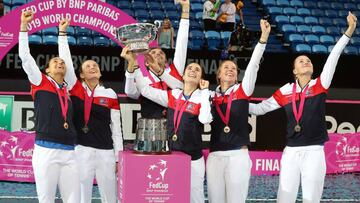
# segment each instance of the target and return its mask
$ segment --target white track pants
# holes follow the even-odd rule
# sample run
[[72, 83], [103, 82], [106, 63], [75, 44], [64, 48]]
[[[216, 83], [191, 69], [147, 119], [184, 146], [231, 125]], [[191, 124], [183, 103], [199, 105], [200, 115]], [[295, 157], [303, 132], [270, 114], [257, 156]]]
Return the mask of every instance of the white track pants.
[[75, 149], [80, 175], [81, 197], [81, 203], [91, 203], [92, 195], [93, 181], [95, 176], [99, 189], [102, 203], [115, 203], [117, 198], [116, 197], [116, 184], [115, 163], [116, 165], [114, 150], [106, 150], [89, 147], [78, 145]]
[[75, 158], [75, 154], [74, 150], [66, 150], [46, 148], [36, 145], [35, 144], [33, 153], [32, 162], [36, 184], [36, 188], [39, 202], [42, 203], [53, 203], [55, 199], [57, 185], [59, 185], [59, 189], [64, 203], [80, 203], [80, 192], [79, 175], [77, 166]]
[[283, 152], [281, 161], [280, 180], [277, 199], [277, 202], [282, 203], [292, 203], [296, 201], [299, 185], [301, 180], [302, 187], [303, 199], [303, 203], [318, 203], [321, 199], [326, 171], [325, 155], [324, 153], [323, 146], [317, 145], [311, 145], [313, 146], [295, 147], [286, 147]]
[[205, 164], [204, 159], [202, 156], [201, 158], [197, 160], [191, 161], [191, 183], [190, 202], [193, 203], [204, 203], [205, 200], [204, 195], [204, 184], [205, 168]]
[[211, 152], [208, 157], [206, 167], [207, 180], [208, 188], [208, 195], [210, 203], [240, 203], [245, 202], [248, 193], [248, 189], [251, 172], [252, 163], [248, 153], [248, 149], [239, 149], [241, 150], [221, 151]]

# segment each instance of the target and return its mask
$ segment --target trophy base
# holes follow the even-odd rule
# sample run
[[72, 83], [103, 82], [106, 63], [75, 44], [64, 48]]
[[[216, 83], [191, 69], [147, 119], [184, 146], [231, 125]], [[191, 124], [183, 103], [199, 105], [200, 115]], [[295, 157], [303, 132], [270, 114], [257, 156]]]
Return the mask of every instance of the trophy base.
[[171, 152], [169, 149], [168, 145], [168, 141], [159, 141], [161, 140], [152, 141], [146, 140], [142, 141], [136, 140], [135, 143], [133, 150], [134, 150], [134, 153], [147, 154], [170, 154]]
[[134, 53], [142, 53], [146, 52], [149, 48], [149, 44], [148, 43], [143, 41], [138, 41], [140, 42], [134, 42], [129, 44], [129, 50], [133, 52]]

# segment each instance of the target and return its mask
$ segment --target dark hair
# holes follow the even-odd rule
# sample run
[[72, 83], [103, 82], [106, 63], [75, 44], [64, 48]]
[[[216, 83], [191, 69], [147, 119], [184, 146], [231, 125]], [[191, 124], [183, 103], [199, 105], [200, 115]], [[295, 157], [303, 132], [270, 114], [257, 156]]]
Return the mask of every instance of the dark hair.
[[63, 59], [58, 56], [57, 56], [50, 58], [46, 63], [43, 70], [47, 76], [48, 73], [46, 71], [47, 68], [49, 68], [51, 60], [55, 59], [53, 58], [58, 58], [64, 61], [65, 62]]
[[44, 67], [44, 69], [43, 69], [46, 74], [47, 74], [46, 69], [49, 67], [51, 59], [47, 61]]
[[[85, 79], [81, 78], [80, 74], [84, 73], [83, 72], [83, 64], [87, 61], [93, 61], [98, 64], [100, 72], [101, 75], [101, 71], [100, 66], [95, 60], [91, 59], [86, 59], [88, 60], [83, 61], [80, 66], [78, 70], [79, 74], [79, 77], [81, 82], [84, 82], [84, 80]], [[101, 80], [99, 78], [99, 85], [103, 86], [103, 84]]]
[[199, 64], [195, 62], [191, 62], [193, 63], [190, 63], [185, 67], [184, 72], [184, 74], [187, 68], [188, 68], [190, 64], [195, 64], [199, 65], [199, 66], [201, 70], [201, 79], [204, 79], [205, 77], [205, 71], [203, 67]]
[[165, 52], [164, 52], [160, 46], [152, 46], [154, 47], [150, 47], [148, 50], [148, 53], [152, 51], [152, 50], [159, 49], [164, 53], [165, 57], [165, 66], [166, 64], [168, 60], [167, 61], [167, 56]]
[[292, 66], [292, 70], [293, 76], [295, 80], [297, 79], [296, 76], [293, 72], [293, 71], [295, 68], [295, 63], [297, 58], [301, 56], [305, 56], [310, 59], [307, 55], [303, 54], [299, 55], [298, 55], [294, 58]]

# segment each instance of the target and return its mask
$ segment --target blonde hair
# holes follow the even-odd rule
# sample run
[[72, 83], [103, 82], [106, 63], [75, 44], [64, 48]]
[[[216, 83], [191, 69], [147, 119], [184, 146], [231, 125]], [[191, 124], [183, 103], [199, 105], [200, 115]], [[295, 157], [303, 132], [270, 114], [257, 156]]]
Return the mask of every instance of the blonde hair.
[[[225, 60], [221, 62], [218, 69], [216, 74], [216, 78], [217, 84], [221, 84], [220, 83], [219, 75], [222, 67], [223, 67], [224, 63], [230, 61], [228, 62], [232, 62], [235, 66], [237, 71], [238, 71], [238, 67], [236, 63], [234, 61], [230, 60]], [[237, 82], [237, 79], [236, 80]]]

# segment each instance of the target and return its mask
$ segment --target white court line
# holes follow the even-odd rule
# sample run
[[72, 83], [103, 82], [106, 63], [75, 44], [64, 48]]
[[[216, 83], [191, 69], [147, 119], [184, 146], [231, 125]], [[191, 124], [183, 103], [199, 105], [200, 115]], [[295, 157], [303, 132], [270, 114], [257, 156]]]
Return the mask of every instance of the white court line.
[[[37, 197], [35, 196], [0, 196], [0, 199], [37, 199]], [[94, 200], [99, 200], [102, 198], [98, 197], [98, 198], [96, 197], [91, 198]], [[55, 199], [62, 199], [59, 197], [55, 197]]]
[[[360, 199], [322, 199], [319, 201], [326, 202], [360, 202]], [[278, 199], [246, 199], [249, 201], [275, 201]], [[302, 199], [297, 199], [297, 201], [302, 201]]]
[[[360, 199], [321, 199], [322, 202], [360, 202]], [[33, 196], [0, 196], [0, 199], [37, 199], [37, 197]], [[276, 199], [246, 199], [249, 201], [276, 201]], [[91, 198], [94, 200], [100, 200], [100, 196], [99, 198]], [[302, 199], [297, 199], [297, 201], [302, 201]], [[56, 197], [56, 199], [60, 199], [62, 198]]]

